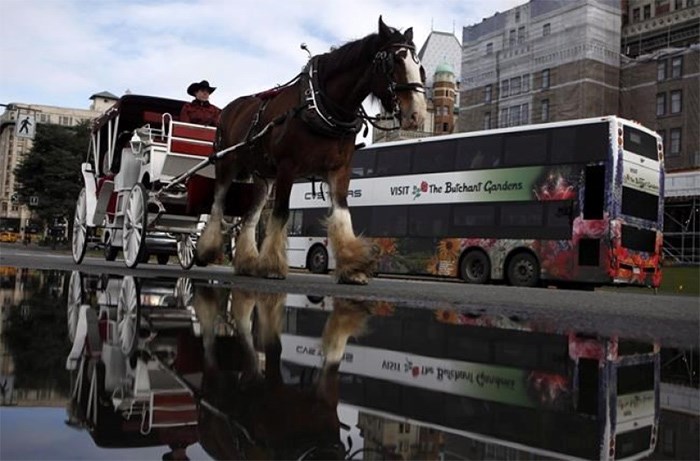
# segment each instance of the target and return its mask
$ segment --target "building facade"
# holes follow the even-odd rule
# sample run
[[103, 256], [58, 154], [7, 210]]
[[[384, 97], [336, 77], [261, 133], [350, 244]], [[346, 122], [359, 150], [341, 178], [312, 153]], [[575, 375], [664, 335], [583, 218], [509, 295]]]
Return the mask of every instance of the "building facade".
[[619, 50], [621, 23], [619, 2], [614, 0], [531, 0], [530, 2], [486, 19], [475, 25], [464, 28], [458, 131], [469, 131], [614, 114], [618, 108], [619, 80]]
[[20, 218], [24, 224], [31, 214], [27, 204], [22, 202], [16, 193], [17, 187], [14, 176], [14, 170], [26, 154], [31, 150], [33, 143], [33, 137], [22, 136], [20, 130], [24, 121], [29, 117], [30, 125], [43, 124], [54, 124], [66, 126], [74, 126], [98, 116], [114, 103], [118, 98], [110, 93], [104, 92], [93, 95], [90, 99], [91, 104], [89, 109], [68, 108], [35, 104], [13, 103], [5, 105], [5, 111], [0, 117], [0, 217], [7, 218]]

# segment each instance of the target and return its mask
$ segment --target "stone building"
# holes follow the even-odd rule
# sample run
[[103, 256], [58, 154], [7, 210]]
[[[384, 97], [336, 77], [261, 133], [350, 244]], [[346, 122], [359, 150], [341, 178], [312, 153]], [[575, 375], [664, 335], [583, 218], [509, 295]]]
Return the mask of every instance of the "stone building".
[[589, 117], [595, 115], [616, 114], [618, 107], [619, 81], [619, 50], [621, 23], [619, 2], [614, 0], [531, 0], [530, 2], [490, 17], [477, 24], [464, 28], [458, 131], [468, 131]]

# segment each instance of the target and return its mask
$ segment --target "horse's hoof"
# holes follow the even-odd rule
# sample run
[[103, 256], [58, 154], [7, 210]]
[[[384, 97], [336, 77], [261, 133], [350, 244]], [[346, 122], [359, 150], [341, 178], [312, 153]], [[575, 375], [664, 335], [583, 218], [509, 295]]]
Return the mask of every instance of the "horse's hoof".
[[339, 284], [362, 285], [366, 285], [369, 283], [369, 279], [366, 274], [362, 273], [357, 273], [355, 274], [350, 274], [339, 277], [338, 282]]

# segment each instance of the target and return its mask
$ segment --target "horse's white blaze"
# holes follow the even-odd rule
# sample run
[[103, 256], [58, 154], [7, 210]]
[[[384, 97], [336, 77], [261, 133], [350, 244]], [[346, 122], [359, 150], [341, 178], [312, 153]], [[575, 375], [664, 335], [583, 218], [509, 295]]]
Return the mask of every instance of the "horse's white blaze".
[[[426, 117], [427, 111], [427, 106], [424, 93], [420, 91], [409, 91], [410, 102], [407, 110], [402, 109], [403, 115], [402, 126], [405, 128], [420, 128]], [[406, 81], [410, 84], [415, 83], [422, 84], [420, 69], [420, 62], [416, 59], [414, 59], [413, 55], [409, 50], [402, 59], [406, 75]]]

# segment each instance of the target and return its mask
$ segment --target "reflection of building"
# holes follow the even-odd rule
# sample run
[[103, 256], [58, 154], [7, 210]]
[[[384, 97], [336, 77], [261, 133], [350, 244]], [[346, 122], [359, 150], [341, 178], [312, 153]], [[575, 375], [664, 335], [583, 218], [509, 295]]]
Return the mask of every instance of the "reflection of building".
[[50, 106], [35, 104], [11, 103], [6, 105], [6, 110], [0, 117], [0, 217], [22, 218], [22, 224], [30, 215], [26, 204], [20, 202], [14, 195], [17, 189], [14, 179], [13, 171], [22, 159], [31, 149], [33, 143], [32, 139], [16, 136], [16, 125], [17, 121], [28, 116], [32, 116], [35, 124], [51, 124], [67, 126], [74, 126], [84, 121], [93, 119], [114, 103], [118, 98], [110, 93], [102, 92], [91, 96], [92, 103], [89, 109], [81, 109]]
[[364, 439], [364, 447], [366, 451], [363, 455], [363, 459], [369, 460], [390, 459], [411, 459], [438, 460], [442, 445], [444, 434], [440, 431], [430, 428], [389, 419], [360, 411], [358, 415], [358, 426]]

